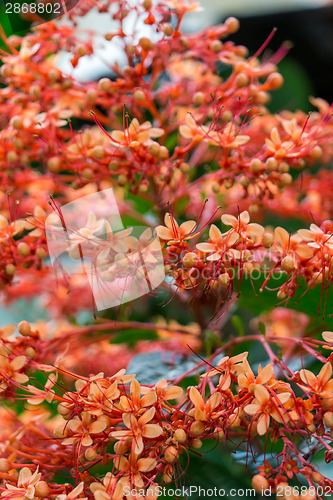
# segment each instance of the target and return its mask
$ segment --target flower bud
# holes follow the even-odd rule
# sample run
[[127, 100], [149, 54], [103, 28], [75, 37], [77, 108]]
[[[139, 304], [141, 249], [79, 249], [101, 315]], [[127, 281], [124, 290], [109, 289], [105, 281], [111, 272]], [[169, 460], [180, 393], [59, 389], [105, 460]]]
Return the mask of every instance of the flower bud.
[[189, 253], [186, 253], [182, 260], [183, 263], [186, 268], [192, 268], [196, 263], [198, 259], [198, 255], [196, 253], [192, 252], [187, 252]]
[[141, 37], [139, 40], [139, 44], [142, 49], [146, 51], [152, 50], [154, 46], [153, 42], [147, 37]]
[[173, 463], [178, 459], [179, 455], [179, 453], [176, 447], [172, 446], [170, 446], [165, 450], [164, 455], [165, 458], [168, 463]]
[[282, 260], [281, 265], [281, 269], [282, 269], [287, 272], [292, 272], [295, 268], [295, 263], [293, 257], [292, 257], [289, 255], [288, 255]]
[[18, 130], [22, 129], [23, 125], [23, 121], [21, 117], [19, 116], [15, 116], [11, 118], [10, 123], [13, 128], [17, 130]]
[[5, 268], [6, 274], [10, 276], [13, 276], [15, 272], [16, 268], [15, 265], [11, 264], [7, 264]]
[[224, 287], [228, 287], [228, 286], [230, 282], [230, 277], [228, 273], [222, 273], [218, 278], [219, 283]]
[[267, 81], [271, 90], [277, 89], [281, 87], [283, 84], [283, 78], [281, 74], [277, 72], [273, 72], [268, 76]]
[[36, 484], [35, 489], [35, 494], [36, 496], [44, 498], [48, 496], [49, 494], [49, 488], [48, 484], [44, 481], [40, 481]]
[[323, 421], [326, 426], [330, 428], [333, 428], [333, 412], [331, 411], [327, 411], [324, 416]]
[[94, 147], [93, 152], [93, 156], [97, 159], [103, 159], [105, 156], [105, 150], [103, 146], [99, 145], [98, 145]]
[[237, 19], [234, 17], [228, 17], [224, 23], [225, 24], [227, 28], [229, 33], [235, 33], [239, 28], [239, 24], [240, 26], [238, 19]]
[[179, 443], [184, 443], [186, 441], [187, 437], [186, 432], [182, 429], [177, 429], [174, 434], [174, 439]]
[[21, 321], [18, 325], [18, 332], [23, 336], [30, 336], [31, 332], [31, 326], [28, 322], [24, 320], [25, 321]]
[[47, 162], [47, 167], [50, 172], [54, 173], [58, 173], [60, 169], [61, 163], [61, 161], [59, 157], [54, 156], [54, 157], [49, 158]]
[[274, 238], [272, 234], [270, 233], [264, 233], [262, 236], [262, 244], [264, 248], [269, 248], [273, 245], [274, 241]]
[[199, 449], [201, 448], [203, 443], [202, 443], [201, 439], [197, 438], [196, 438], [191, 441], [191, 447], [195, 449]]
[[29, 245], [25, 242], [20, 242], [17, 246], [17, 250], [20, 256], [25, 257], [29, 256], [31, 253], [31, 251]]
[[268, 481], [263, 475], [259, 474], [253, 476], [252, 481], [251, 481], [253, 489], [259, 494], [261, 494], [263, 490], [265, 490], [267, 489], [269, 485]]
[[0, 458], [0, 472], [2, 473], [6, 473], [11, 469], [11, 465], [8, 459], [4, 458]]
[[192, 436], [199, 436], [203, 435], [205, 430], [205, 426], [203, 422], [199, 421], [195, 421], [191, 424], [190, 429], [190, 431]]
[[255, 159], [252, 159], [250, 166], [253, 173], [258, 173], [263, 169], [263, 165], [262, 161], [257, 158], [253, 158]]
[[85, 452], [85, 458], [89, 461], [91, 461], [95, 459], [97, 455], [97, 453], [95, 449], [93, 448], [88, 448]]

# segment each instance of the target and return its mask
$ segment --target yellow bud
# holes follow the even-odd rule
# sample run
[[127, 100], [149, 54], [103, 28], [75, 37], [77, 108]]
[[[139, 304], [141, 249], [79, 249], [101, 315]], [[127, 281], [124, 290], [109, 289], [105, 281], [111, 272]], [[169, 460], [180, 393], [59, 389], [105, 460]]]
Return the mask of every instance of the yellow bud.
[[287, 272], [292, 272], [295, 268], [295, 263], [293, 257], [292, 257], [289, 255], [288, 255], [282, 260], [281, 265], [281, 269], [282, 269]]
[[267, 489], [269, 485], [268, 481], [263, 475], [259, 474], [253, 476], [252, 481], [251, 481], [253, 489], [259, 494], [261, 494], [263, 490], [265, 490]]
[[184, 443], [186, 441], [187, 437], [186, 432], [182, 429], [177, 429], [174, 434], [174, 439], [179, 443]]
[[29, 256], [31, 253], [31, 252], [30, 248], [28, 244], [24, 242], [20, 242], [17, 246], [17, 250], [20, 256], [25, 257]]
[[270, 248], [273, 244], [274, 242], [274, 238], [272, 234], [270, 233], [264, 233], [262, 236], [262, 244], [264, 247], [265, 248]]
[[30, 336], [31, 332], [31, 326], [28, 322], [24, 320], [25, 321], [21, 321], [18, 325], [18, 332], [23, 336]]
[[199, 436], [203, 435], [205, 430], [205, 426], [203, 422], [199, 421], [195, 421], [191, 424], [190, 429], [190, 431], [192, 436]]
[[5, 473], [6, 473], [11, 469], [11, 465], [7, 458], [0, 458], [0, 472]]
[[48, 484], [44, 481], [40, 481], [36, 484], [35, 489], [35, 495], [43, 498], [48, 496], [49, 494], [49, 488]]
[[173, 463], [178, 459], [179, 455], [179, 453], [176, 447], [172, 446], [170, 446], [165, 450], [164, 455], [165, 458], [168, 463]]

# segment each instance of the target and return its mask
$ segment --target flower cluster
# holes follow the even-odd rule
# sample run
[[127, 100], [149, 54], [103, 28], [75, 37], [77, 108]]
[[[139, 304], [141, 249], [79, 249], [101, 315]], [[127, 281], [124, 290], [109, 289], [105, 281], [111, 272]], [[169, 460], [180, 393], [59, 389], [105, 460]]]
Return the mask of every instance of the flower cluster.
[[[305, 368], [294, 374], [273, 352], [270, 345], [278, 340], [273, 336], [256, 334], [255, 340], [264, 343], [270, 362], [258, 368], [257, 375], [249, 364], [247, 351], [233, 356], [224, 355], [215, 363], [217, 351], [210, 362], [204, 361], [200, 364], [207, 369], [199, 378], [197, 386], [188, 386], [185, 392], [178, 384], [187, 377], [185, 372], [175, 385], [164, 379], [153, 385], [141, 385], [134, 375], [127, 375], [124, 369], [107, 378], [103, 373], [87, 377], [79, 376], [62, 368], [60, 359], [54, 366], [39, 363], [37, 353], [28, 364], [26, 357], [18, 355], [28, 343], [33, 345], [38, 335], [26, 321], [19, 324], [20, 337], [10, 337], [13, 327], [6, 327], [2, 332], [3, 346], [8, 348], [7, 364], [0, 372], [7, 385], [2, 387], [2, 394], [12, 397], [14, 393], [33, 407], [37, 407], [34, 417], [16, 416], [3, 408], [1, 417], [9, 420], [1, 436], [0, 473], [4, 483], [0, 487], [2, 497], [22, 499], [36, 496], [57, 499], [81, 497], [100, 499], [123, 499], [126, 489], [136, 488], [144, 491], [143, 498], [148, 498], [156, 484], [177, 481], [181, 469], [186, 466], [188, 451], [200, 449], [205, 439], [215, 439], [229, 446], [237, 442], [241, 445], [258, 436], [268, 434], [271, 442], [283, 441], [283, 449], [279, 454], [277, 467], [271, 466], [267, 460], [253, 480], [254, 487], [271, 486], [274, 491], [295, 475], [303, 476], [311, 487], [316, 483], [324, 487], [332, 486], [332, 482], [321, 474], [310, 464], [300, 445], [310, 439], [324, 449], [327, 463], [333, 459], [333, 451], [330, 445], [333, 431], [333, 384], [331, 355], [327, 361], [319, 351], [320, 346], [333, 350], [333, 332], [323, 332], [323, 340], [312, 350], [323, 366], [317, 375]], [[71, 470], [79, 486], [69, 492], [67, 486], [53, 483], [54, 474], [65, 467]], [[93, 472], [99, 463], [112, 464], [111, 471], [97, 481]], [[44, 386], [35, 384], [33, 373], [41, 369], [50, 373]], [[45, 410], [40, 406], [43, 401], [56, 408], [56, 415], [45, 421]], [[56, 380], [63, 374], [74, 380], [76, 384], [70, 390]], [[239, 337], [223, 347], [224, 351], [235, 347], [235, 341], [246, 342], [247, 337]], [[29, 449], [30, 439], [34, 439], [34, 449]], [[299, 436], [299, 444], [292, 438], [295, 433]], [[8, 378], [8, 365], [14, 374]], [[303, 349], [311, 348], [309, 343]]]

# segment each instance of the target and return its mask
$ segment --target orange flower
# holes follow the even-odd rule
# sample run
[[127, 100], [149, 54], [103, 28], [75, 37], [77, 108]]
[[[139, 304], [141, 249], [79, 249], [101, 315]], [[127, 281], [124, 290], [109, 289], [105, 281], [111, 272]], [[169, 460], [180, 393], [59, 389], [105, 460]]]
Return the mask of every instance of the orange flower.
[[199, 232], [192, 233], [196, 225], [196, 221], [187, 221], [183, 223], [179, 226], [176, 220], [168, 213], [164, 217], [165, 226], [159, 226], [155, 229], [160, 239], [166, 240], [168, 245], [172, 245], [180, 243], [183, 241], [194, 238]]
[[73, 444], [79, 442], [84, 446], [91, 446], [93, 442], [91, 435], [99, 434], [105, 430], [107, 426], [107, 421], [101, 417], [93, 421], [93, 416], [87, 412], [83, 412], [80, 419], [79, 417], [75, 417], [69, 421], [65, 428], [75, 433], [73, 436], [65, 439], [61, 444], [68, 445]]
[[206, 376], [211, 377], [220, 373], [219, 388], [224, 391], [230, 387], [231, 381], [231, 374], [237, 375], [240, 373], [244, 373], [248, 370], [248, 366], [247, 358], [248, 352], [244, 352], [232, 357], [226, 356], [222, 358], [219, 362], [217, 367], [210, 370], [205, 374], [201, 376], [204, 377]]
[[129, 395], [124, 395], [120, 397], [120, 402], [119, 406], [122, 411], [131, 411], [135, 410], [137, 411], [143, 408], [153, 405], [157, 400], [157, 396], [155, 391], [151, 389], [145, 390], [146, 394], [144, 394], [142, 398], [140, 397], [142, 389], [139, 383], [136, 379], [133, 379], [130, 386], [130, 391]]
[[27, 466], [20, 470], [20, 471], [17, 483], [17, 487], [10, 484], [6, 484], [7, 489], [0, 494], [3, 499], [14, 500], [31, 500], [35, 498], [35, 489], [40, 480], [41, 474], [42, 473], [38, 473], [38, 466], [36, 470], [32, 475], [31, 471]]
[[121, 472], [125, 473], [121, 478], [122, 483], [126, 485], [127, 484], [131, 487], [133, 486], [139, 488], [144, 487], [144, 480], [146, 473], [151, 471], [155, 469], [157, 465], [157, 461], [153, 458], [149, 457], [145, 458], [141, 458], [138, 460], [136, 455], [131, 452], [128, 459], [124, 456], [120, 456], [115, 458], [114, 463], [115, 467]]
[[237, 233], [229, 233], [222, 234], [218, 228], [213, 224], [212, 224], [209, 231], [210, 243], [200, 243], [196, 245], [197, 249], [204, 253], [213, 253], [206, 258], [210, 261], [220, 260], [223, 255], [227, 255], [233, 258], [239, 258], [241, 253], [237, 250], [231, 248], [234, 244], [238, 242], [239, 238]]
[[238, 385], [242, 388], [246, 388], [249, 393], [253, 393], [257, 385], [263, 385], [267, 383], [272, 379], [276, 380], [275, 379], [273, 368], [270, 363], [263, 368], [262, 369], [260, 364], [258, 368], [258, 374], [256, 378], [253, 372], [249, 365], [247, 372], [238, 374]]
[[172, 400], [180, 398], [184, 393], [183, 389], [181, 387], [177, 386], [168, 386], [167, 382], [165, 379], [161, 379], [155, 386], [157, 397], [159, 401], [164, 400], [169, 401], [167, 400]]
[[283, 418], [282, 418], [286, 411], [285, 407], [283, 406], [290, 398], [291, 394], [288, 392], [272, 395], [268, 391], [263, 385], [257, 385], [254, 390], [255, 399], [248, 405], [244, 407], [244, 411], [249, 415], [252, 415], [258, 417], [257, 424], [257, 431], [259, 435], [264, 435], [267, 431], [269, 427], [271, 417], [279, 423], [283, 423]]
[[0, 393], [8, 388], [8, 384], [12, 381], [19, 384], [23, 384], [30, 380], [28, 376], [22, 373], [18, 373], [24, 366], [26, 364], [27, 360], [26, 356], [23, 355], [15, 357], [11, 360], [8, 357], [8, 352], [4, 349], [0, 349]]
[[111, 137], [116, 145], [126, 146], [130, 146], [136, 143], [143, 144], [148, 144], [151, 142], [151, 138], [159, 138], [164, 134], [164, 130], [160, 128], [156, 128], [152, 127], [151, 122], [147, 121], [142, 124], [141, 125], [135, 117], [131, 122], [129, 126], [125, 131], [118, 130], [111, 132]]
[[124, 413], [122, 417], [124, 423], [127, 428], [126, 430], [114, 431], [109, 434], [116, 439], [125, 440], [129, 438], [132, 439], [132, 452], [138, 455], [143, 452], [144, 446], [143, 438], [154, 439], [158, 437], [163, 433], [163, 429], [157, 424], [148, 424], [153, 418], [155, 414], [155, 408], [150, 408], [138, 419], [132, 414]]
[[234, 215], [224, 214], [221, 217], [222, 223], [228, 226], [232, 226], [234, 230], [242, 237], [245, 238], [254, 239], [264, 233], [264, 228], [260, 225], [256, 223], [250, 223], [250, 214], [246, 211], [242, 211], [237, 219]]
[[320, 371], [317, 377], [310, 371], [306, 369], [300, 370], [299, 374], [301, 379], [304, 384], [298, 384], [304, 391], [309, 392], [313, 392], [321, 397], [324, 408], [327, 408], [333, 404], [333, 387], [332, 370], [332, 366], [330, 362], [326, 362]]
[[90, 488], [93, 493], [96, 500], [123, 500], [123, 490], [124, 486], [121, 480], [110, 472], [108, 472], [103, 479], [102, 483], [98, 482], [93, 482], [90, 484]]
[[217, 418], [219, 416], [220, 412], [219, 413], [215, 411], [221, 402], [222, 396], [220, 392], [216, 392], [211, 396], [210, 396], [206, 402], [204, 400], [200, 393], [196, 388], [192, 386], [190, 390], [189, 396], [195, 408], [194, 415], [195, 420], [200, 421], [208, 421], [213, 418]]

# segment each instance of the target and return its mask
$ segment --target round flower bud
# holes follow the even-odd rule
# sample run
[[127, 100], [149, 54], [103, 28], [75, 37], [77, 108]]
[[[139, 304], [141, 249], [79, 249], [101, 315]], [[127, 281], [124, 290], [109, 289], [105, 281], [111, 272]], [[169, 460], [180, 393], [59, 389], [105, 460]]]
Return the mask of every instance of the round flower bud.
[[95, 449], [93, 448], [88, 448], [85, 452], [85, 458], [89, 461], [91, 461], [95, 459], [97, 455], [97, 453]]
[[31, 251], [29, 245], [25, 242], [20, 242], [17, 246], [17, 250], [20, 256], [25, 257], [29, 256], [31, 253]]
[[97, 145], [99, 146], [95, 146], [93, 150], [93, 156], [97, 159], [103, 159], [105, 155], [105, 151], [103, 146]]
[[160, 160], [165, 160], [169, 157], [169, 153], [168, 149], [164, 146], [160, 146], [159, 148], [158, 157]]
[[216, 429], [216, 430], [213, 435], [213, 438], [220, 442], [224, 440], [225, 434], [223, 430], [221, 429]]
[[281, 74], [277, 72], [274, 72], [270, 74], [267, 79], [267, 83], [269, 84], [271, 90], [280, 88], [283, 84], [284, 79], [283, 78]]
[[172, 473], [168, 474], [170, 473], [167, 472], [163, 474], [162, 479], [164, 484], [170, 484], [172, 481]]
[[282, 186], [290, 185], [292, 182], [292, 176], [288, 173], [283, 173], [280, 178], [280, 182]]
[[134, 96], [135, 100], [140, 102], [145, 100], [145, 94], [141, 89], [137, 89], [134, 93]]
[[235, 79], [236, 87], [239, 88], [245, 87], [249, 82], [249, 80], [246, 74], [241, 72], [241, 73], [238, 74]]
[[172, 446], [170, 446], [165, 450], [164, 455], [165, 458], [168, 463], [173, 463], [178, 459], [179, 455], [179, 453], [176, 447]]
[[172, 24], [166, 23], [165, 23], [162, 28], [163, 33], [167, 36], [171, 36], [173, 33], [173, 29], [171, 25]]
[[198, 255], [196, 253], [192, 252], [187, 252], [189, 253], [186, 253], [182, 260], [183, 263], [186, 268], [192, 268], [196, 263], [198, 259]]
[[66, 406], [61, 403], [60, 403], [57, 408], [58, 413], [64, 418], [69, 417], [71, 415], [72, 411]]
[[267, 232], [262, 235], [262, 244], [264, 248], [269, 248], [273, 245], [274, 241], [274, 238], [272, 234]]
[[112, 84], [110, 79], [108, 78], [103, 78], [99, 80], [98, 85], [98, 86], [101, 91], [108, 92], [112, 88]]
[[4, 458], [0, 458], [0, 472], [5, 473], [6, 473], [11, 469], [11, 465], [8, 459]]
[[177, 429], [174, 434], [174, 439], [179, 443], [184, 443], [186, 441], [187, 437], [186, 432], [182, 429]]
[[190, 170], [190, 165], [189, 167], [188, 163], [182, 162], [180, 166], [180, 170], [185, 174], [189, 172]]
[[223, 46], [222, 42], [219, 40], [214, 40], [210, 43], [209, 47], [213, 52], [217, 53], [221, 51]]
[[22, 129], [23, 125], [23, 121], [21, 117], [19, 116], [15, 116], [11, 118], [10, 123], [13, 128], [17, 130], [18, 130]]
[[42, 247], [38, 247], [36, 250], [36, 256], [41, 260], [47, 256], [47, 254], [46, 250]]
[[14, 275], [16, 269], [15, 265], [11, 264], [7, 264], [5, 268], [5, 270], [7, 274], [7, 275], [12, 276]]
[[7, 160], [9, 163], [13, 163], [17, 161], [18, 160], [18, 156], [16, 152], [14, 151], [9, 151], [6, 156]]
[[2, 76], [6, 78], [6, 77], [10, 77], [12, 74], [12, 69], [10, 65], [6, 64], [5, 64], [1, 67], [0, 71], [1, 75]]
[[252, 159], [250, 166], [253, 173], [258, 173], [263, 169], [263, 165], [262, 161], [257, 158], [253, 158], [255, 159]]
[[144, 0], [143, 3], [143, 7], [147, 10], [149, 10], [152, 6], [152, 0]]
[[28, 347], [25, 351], [26, 355], [30, 358], [33, 359], [36, 353], [35, 349], [31, 348], [33, 347]]
[[271, 157], [266, 160], [265, 165], [267, 171], [270, 172], [276, 171], [278, 166], [278, 163], [275, 158]]
[[152, 50], [154, 46], [153, 42], [147, 37], [141, 37], [139, 40], [139, 44], [142, 49], [146, 51]]
[[59, 157], [54, 156], [54, 157], [49, 158], [47, 162], [47, 167], [50, 172], [55, 173], [59, 172], [61, 163], [61, 161]]
[[204, 93], [199, 91], [194, 94], [193, 99], [192, 99], [194, 104], [198, 106], [202, 105], [204, 103], [205, 99]]
[[148, 151], [152, 156], [157, 157], [158, 157], [160, 149], [160, 145], [156, 142], [152, 142], [148, 147]]
[[230, 277], [228, 273], [222, 273], [218, 278], [219, 283], [224, 287], [228, 287], [228, 286], [230, 282]]
[[312, 159], [317, 160], [321, 158], [323, 152], [321, 147], [320, 146], [316, 146], [311, 150], [310, 155]]
[[277, 293], [277, 297], [279, 300], [283, 300], [287, 297], [287, 293], [283, 290], [279, 290]]
[[203, 422], [199, 421], [195, 421], [191, 424], [190, 429], [190, 431], [193, 436], [202, 436], [205, 430], [205, 426]]
[[23, 336], [30, 336], [31, 332], [31, 325], [26, 321], [21, 321], [18, 325], [18, 332]]
[[125, 175], [121, 174], [118, 177], [117, 182], [118, 180], [118, 185], [121, 186], [125, 186], [127, 182], [127, 177]]
[[320, 483], [322, 481], [322, 477], [323, 477], [318, 471], [314, 471], [316, 472], [313, 472], [311, 476], [313, 481], [317, 483]]
[[289, 172], [290, 168], [288, 164], [285, 162], [281, 162], [279, 166], [279, 170], [281, 173], [285, 173]]
[[330, 428], [333, 428], [333, 412], [331, 411], [327, 411], [324, 416], [323, 421], [326, 426]]
[[48, 496], [49, 494], [49, 488], [48, 484], [44, 481], [40, 481], [36, 484], [35, 489], [35, 494], [36, 496], [44, 498]]
[[196, 438], [191, 441], [191, 447], [195, 449], [199, 449], [201, 448], [203, 443], [202, 443], [201, 439], [197, 438]]
[[228, 18], [227, 18], [224, 24], [225, 24], [227, 28], [229, 33], [234, 33], [237, 31], [238, 31], [240, 25], [238, 19], [237, 19], [234, 17], [230, 17]]
[[267, 489], [269, 485], [268, 481], [263, 475], [259, 474], [253, 476], [252, 481], [251, 481], [253, 489], [259, 494], [261, 494], [263, 490], [265, 490]]
[[289, 255], [288, 255], [282, 260], [281, 264], [281, 267], [284, 271], [289, 272], [293, 271], [295, 268], [295, 263], [293, 258]]

